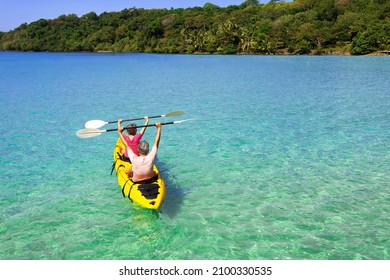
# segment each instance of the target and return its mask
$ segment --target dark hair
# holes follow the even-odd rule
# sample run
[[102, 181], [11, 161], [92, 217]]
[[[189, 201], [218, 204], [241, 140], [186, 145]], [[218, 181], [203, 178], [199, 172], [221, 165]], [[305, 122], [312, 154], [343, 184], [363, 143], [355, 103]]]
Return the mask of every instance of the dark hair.
[[143, 155], [147, 155], [149, 152], [149, 144], [145, 141], [140, 141], [138, 145], [138, 149], [139, 153]]
[[130, 124], [128, 124], [126, 128], [126, 130], [129, 135], [133, 135], [133, 136], [135, 135], [137, 131], [136, 124], [132, 123]]

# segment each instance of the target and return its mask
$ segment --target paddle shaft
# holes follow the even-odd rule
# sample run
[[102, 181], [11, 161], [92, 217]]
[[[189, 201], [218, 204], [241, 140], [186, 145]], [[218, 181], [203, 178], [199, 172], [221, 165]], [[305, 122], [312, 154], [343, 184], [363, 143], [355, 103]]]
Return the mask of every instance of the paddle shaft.
[[[142, 118], [138, 118], [130, 119], [122, 120], [123, 122], [134, 121], [139, 120], [143, 120], [144, 118], [143, 116]], [[167, 115], [159, 115], [155, 116], [151, 116], [147, 117], [150, 119], [153, 118], [157, 118], [164, 117]], [[107, 122], [107, 124], [117, 123], [117, 121], [109, 121], [111, 122]], [[137, 126], [140, 127], [142, 126]]]
[[[148, 125], [144, 125], [136, 126], [135, 128], [149, 127], [154, 126], [156, 125], [154, 124], [150, 124]], [[166, 125], [178, 123], [174, 121], [170, 121], [172, 122], [164, 122], [160, 124], [162, 125]], [[106, 132], [116, 131], [119, 129], [106, 129], [108, 130], [103, 130]]]

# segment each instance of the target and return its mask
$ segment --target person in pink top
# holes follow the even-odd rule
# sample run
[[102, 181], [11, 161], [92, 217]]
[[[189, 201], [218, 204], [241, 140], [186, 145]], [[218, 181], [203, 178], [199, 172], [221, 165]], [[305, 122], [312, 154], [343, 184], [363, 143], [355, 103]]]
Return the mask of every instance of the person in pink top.
[[161, 122], [157, 122], [155, 125], [157, 129], [154, 143], [152, 148], [149, 153], [149, 146], [148, 142], [144, 141], [140, 141], [138, 145], [139, 157], [135, 154], [129, 144], [124, 140], [123, 133], [121, 133], [121, 128], [118, 128], [118, 132], [122, 140], [125, 144], [129, 157], [132, 163], [132, 170], [131, 178], [133, 182], [138, 182], [152, 178], [156, 175], [153, 169], [157, 153], [161, 135]]
[[[143, 127], [140, 132], [141, 133], [137, 133], [137, 131], [136, 124], [132, 123], [128, 125], [127, 124], [126, 130], [129, 136], [127, 136], [124, 132], [123, 134], [124, 129], [125, 128], [121, 125], [123, 121], [121, 120], [122, 119], [118, 120], [118, 131], [121, 130], [120, 134], [121, 133], [123, 137], [122, 141], [126, 142], [131, 148], [133, 152], [137, 155], [139, 155], [138, 146], [139, 143], [147, 127]], [[148, 125], [149, 121], [149, 120], [148, 116], [145, 116], [145, 125]], [[127, 150], [125, 149], [123, 153], [124, 153], [125, 157], [129, 158]]]

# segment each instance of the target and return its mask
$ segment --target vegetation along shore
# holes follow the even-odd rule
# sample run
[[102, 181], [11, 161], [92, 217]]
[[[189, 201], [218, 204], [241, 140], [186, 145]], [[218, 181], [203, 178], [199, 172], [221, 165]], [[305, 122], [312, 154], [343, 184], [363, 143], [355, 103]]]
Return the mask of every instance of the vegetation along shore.
[[272, 1], [266, 4], [261, 4], [256, 0], [248, 0], [239, 5], [233, 5], [226, 7], [220, 7], [207, 2], [203, 7], [160, 9], [129, 8], [118, 12], [107, 12], [97, 15], [94, 11], [79, 17], [74, 14], [62, 15], [55, 19], [40, 19], [29, 24], [24, 23], [10, 32], [0, 32], [0, 50], [5, 51], [94, 52], [178, 53], [185, 54], [201, 53], [232, 54], [342, 54], [361, 55], [374, 53], [388, 56], [390, 48], [390, 0], [298, 0], [290, 2]]

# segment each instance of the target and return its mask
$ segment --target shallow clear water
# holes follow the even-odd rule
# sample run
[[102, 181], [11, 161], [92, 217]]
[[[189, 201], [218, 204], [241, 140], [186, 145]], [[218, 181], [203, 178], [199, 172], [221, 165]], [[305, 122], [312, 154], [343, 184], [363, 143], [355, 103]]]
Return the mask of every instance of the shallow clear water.
[[[389, 57], [229, 56], [204, 56], [125, 54], [0, 53], [0, 105], [2, 116], [0, 128], [0, 259], [390, 259], [390, 126]], [[123, 198], [115, 176], [110, 176], [113, 148], [118, 134], [110, 131], [94, 138], [80, 139], [74, 134], [89, 119], [111, 120], [162, 114], [183, 109], [187, 115], [161, 121], [196, 118], [195, 121], [163, 127], [157, 164], [166, 182], [167, 194], [160, 213], [140, 208]], [[148, 128], [143, 139], [153, 141], [156, 129]]]

